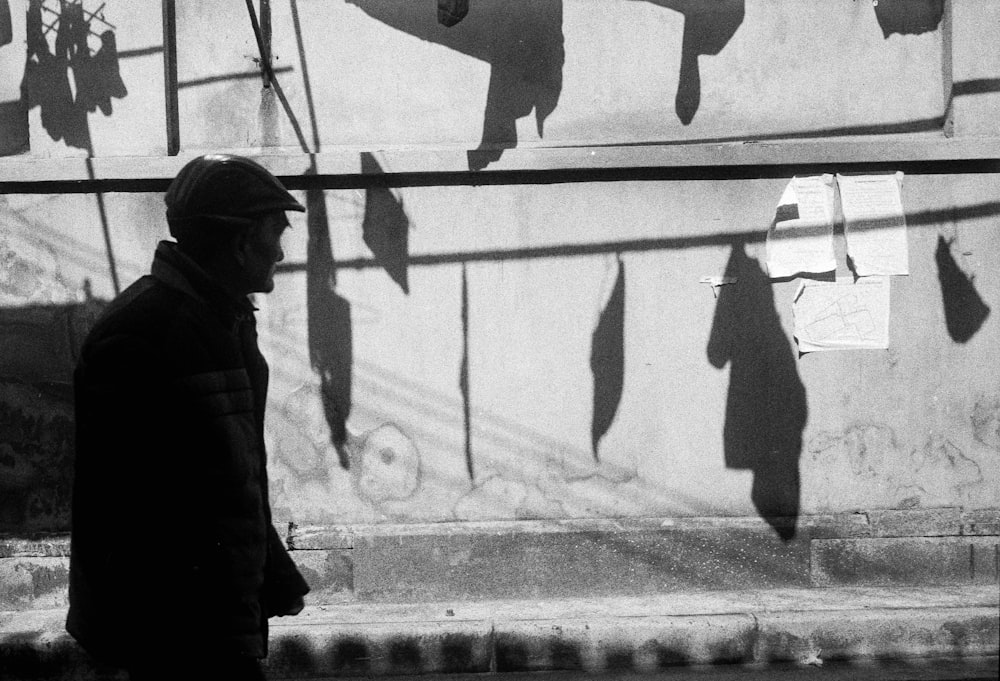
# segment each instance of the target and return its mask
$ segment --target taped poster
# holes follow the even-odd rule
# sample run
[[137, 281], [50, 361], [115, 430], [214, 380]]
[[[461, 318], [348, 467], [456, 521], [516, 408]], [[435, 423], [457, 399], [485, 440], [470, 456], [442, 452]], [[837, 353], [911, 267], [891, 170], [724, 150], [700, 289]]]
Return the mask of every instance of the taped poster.
[[767, 237], [767, 267], [770, 278], [790, 277], [802, 273], [822, 273], [836, 270], [836, 262], [833, 244], [834, 212], [834, 176], [829, 174], [818, 176], [794, 177], [789, 181], [780, 200]]
[[858, 176], [837, 175], [845, 223], [845, 236], [848, 255], [858, 276], [887, 275], [908, 275], [908, 251], [905, 216], [901, 200], [902, 171], [891, 174]]
[[855, 280], [849, 276], [830, 281], [805, 280], [799, 286], [793, 304], [795, 336], [800, 352], [859, 349], [887, 349], [889, 344], [890, 281], [887, 277], [866, 277]]

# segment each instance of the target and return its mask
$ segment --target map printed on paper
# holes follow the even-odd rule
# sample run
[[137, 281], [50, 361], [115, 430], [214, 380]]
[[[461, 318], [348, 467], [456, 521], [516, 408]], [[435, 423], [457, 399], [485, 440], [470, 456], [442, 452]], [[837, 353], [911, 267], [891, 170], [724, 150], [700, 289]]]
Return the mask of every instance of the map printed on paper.
[[853, 349], [886, 349], [889, 343], [889, 323], [890, 281], [888, 277], [867, 277], [856, 280], [849, 277], [830, 281], [805, 281], [800, 284], [793, 305], [795, 336], [800, 352]]

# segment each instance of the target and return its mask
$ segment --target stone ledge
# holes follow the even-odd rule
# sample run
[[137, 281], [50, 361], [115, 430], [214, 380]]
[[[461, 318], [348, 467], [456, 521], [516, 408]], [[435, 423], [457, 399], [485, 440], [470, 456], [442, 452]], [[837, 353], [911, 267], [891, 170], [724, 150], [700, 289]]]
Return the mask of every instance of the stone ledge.
[[[801, 139], [709, 140], [695, 142], [597, 146], [527, 147], [508, 149], [484, 171], [469, 171], [469, 155], [477, 152], [461, 147], [347, 147], [326, 149], [319, 153], [305, 154], [297, 149], [271, 150], [263, 154], [240, 148], [233, 152], [253, 156], [279, 177], [292, 178], [307, 175], [323, 177], [365, 177], [359, 158], [363, 152], [377, 156], [383, 175], [433, 174], [485, 178], [498, 172], [575, 171], [639, 168], [689, 168], [814, 165], [826, 168], [846, 164], [884, 164], [888, 158], [895, 164], [976, 161], [991, 161], [1000, 158], [1000, 137], [949, 138], [939, 133]], [[63, 158], [16, 156], [0, 157], [0, 183], [72, 183], [150, 181], [168, 182], [194, 154], [176, 156]]]
[[811, 561], [811, 581], [813, 586], [855, 585], [886, 586], [913, 584], [937, 585], [983, 583], [998, 584], [998, 538], [989, 536], [971, 536], [967, 537], [907, 537], [883, 538], [818, 539], [812, 542]]
[[[309, 604], [340, 604], [355, 601], [386, 602], [495, 599], [517, 594], [523, 597], [629, 596], [701, 590], [753, 589], [843, 585], [997, 584], [998, 536], [988, 532], [999, 524], [1000, 510], [965, 511], [949, 508], [930, 510], [878, 511], [798, 518], [796, 537], [786, 543], [777, 536], [770, 523], [759, 518], [657, 518], [308, 527], [277, 525], [312, 590]], [[0, 610], [60, 608], [66, 604], [68, 537], [48, 536], [0, 540]]]

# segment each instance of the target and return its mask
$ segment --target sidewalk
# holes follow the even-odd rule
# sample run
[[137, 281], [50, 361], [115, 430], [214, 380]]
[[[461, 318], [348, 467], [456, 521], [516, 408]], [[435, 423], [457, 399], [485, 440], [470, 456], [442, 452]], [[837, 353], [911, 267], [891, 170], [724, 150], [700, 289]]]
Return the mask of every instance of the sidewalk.
[[[992, 658], [1000, 652], [1000, 599], [996, 585], [954, 587], [866, 588], [821, 588], [688, 592], [646, 597], [381, 604], [350, 603], [312, 606], [296, 617], [273, 619], [267, 673], [272, 678], [292, 678], [580, 670], [588, 672], [652, 673], [683, 666], [751, 665], [756, 668], [791, 664], [818, 667], [824, 663], [927, 658]], [[0, 678], [115, 678], [94, 667], [63, 630], [64, 610], [29, 610], [0, 613]]]

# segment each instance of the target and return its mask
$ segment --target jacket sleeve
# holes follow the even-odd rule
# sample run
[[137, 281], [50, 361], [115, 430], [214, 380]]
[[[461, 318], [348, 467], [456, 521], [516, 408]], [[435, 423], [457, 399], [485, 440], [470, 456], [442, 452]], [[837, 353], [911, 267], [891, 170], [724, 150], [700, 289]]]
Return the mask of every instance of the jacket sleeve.
[[287, 613], [296, 599], [308, 593], [310, 589], [286, 550], [273, 526], [268, 523], [268, 549], [264, 583], [264, 602], [268, 616], [279, 616]]

